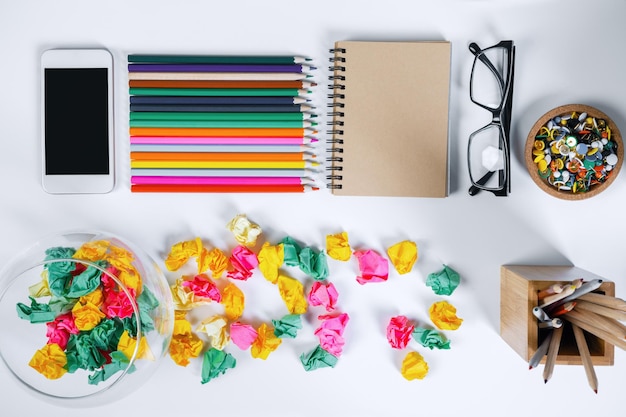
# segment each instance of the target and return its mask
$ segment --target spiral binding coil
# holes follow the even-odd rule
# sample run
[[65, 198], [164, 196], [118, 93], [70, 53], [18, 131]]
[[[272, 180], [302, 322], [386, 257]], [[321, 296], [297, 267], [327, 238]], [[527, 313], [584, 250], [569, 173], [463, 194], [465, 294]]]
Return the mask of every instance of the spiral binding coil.
[[326, 178], [328, 182], [326, 186], [330, 189], [342, 189], [342, 183], [343, 177], [340, 173], [343, 169], [343, 140], [344, 112], [340, 110], [345, 107], [344, 98], [345, 100], [345, 86], [344, 82], [346, 78], [344, 73], [346, 69], [345, 65], [346, 59], [344, 55], [347, 51], [342, 48], [328, 50], [333, 55], [328, 59], [331, 63], [329, 69], [332, 73], [328, 78], [331, 83], [328, 87], [331, 91], [328, 95], [328, 99], [331, 100], [327, 107], [333, 109], [326, 113], [332, 119], [327, 123], [329, 127], [327, 134], [331, 136], [326, 143], [331, 146], [327, 149], [331, 156], [327, 157], [326, 161], [331, 163], [326, 165], [326, 170], [329, 172]]

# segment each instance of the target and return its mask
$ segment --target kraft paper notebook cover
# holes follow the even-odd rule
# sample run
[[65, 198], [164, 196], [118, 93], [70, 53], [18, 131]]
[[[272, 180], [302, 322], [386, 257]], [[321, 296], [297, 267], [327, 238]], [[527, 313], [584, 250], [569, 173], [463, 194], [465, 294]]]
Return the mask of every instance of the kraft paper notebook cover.
[[446, 197], [448, 192], [448, 121], [451, 45], [448, 41], [384, 42], [360, 41], [340, 41], [335, 43], [333, 60], [332, 128], [330, 141], [332, 145], [329, 168], [329, 186], [335, 195], [369, 196]]

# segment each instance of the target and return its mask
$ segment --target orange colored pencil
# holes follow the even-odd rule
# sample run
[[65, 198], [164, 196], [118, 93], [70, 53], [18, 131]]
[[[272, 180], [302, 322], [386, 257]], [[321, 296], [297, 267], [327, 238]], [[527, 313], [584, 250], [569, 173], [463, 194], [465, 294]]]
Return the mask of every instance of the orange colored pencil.
[[300, 128], [140, 128], [130, 128], [130, 136], [147, 136], [170, 137], [303, 137], [309, 134], [315, 134], [318, 132]]
[[315, 191], [319, 188], [302, 185], [244, 185], [192, 185], [194, 184], [182, 185], [142, 184], [135, 184], [131, 185], [131, 192], [178, 192], [195, 193], [199, 192], [206, 193], [259, 193], [285, 192], [289, 193], [300, 192]]
[[571, 311], [576, 305], [576, 301], [571, 301], [557, 307], [555, 310], [550, 312], [550, 316], [552, 317], [556, 317], [561, 316]]
[[302, 152], [287, 153], [281, 152], [191, 152], [131, 152], [130, 155], [131, 160], [157, 161], [302, 161], [306, 155]]
[[225, 81], [215, 80], [129, 80], [129, 88], [220, 88], [224, 89], [243, 88], [298, 89], [304, 89], [316, 85], [308, 81], [294, 80], [280, 80], [274, 81], [270, 80], [264, 81], [249, 80], [233, 81], [223, 80]]

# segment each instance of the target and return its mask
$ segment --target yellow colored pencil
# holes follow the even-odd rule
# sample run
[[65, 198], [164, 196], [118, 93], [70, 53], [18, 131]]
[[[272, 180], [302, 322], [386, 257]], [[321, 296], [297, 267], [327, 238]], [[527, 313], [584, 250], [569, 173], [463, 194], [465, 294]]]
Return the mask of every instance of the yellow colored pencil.
[[306, 161], [188, 161], [154, 160], [145, 161], [143, 160], [131, 160], [131, 169], [140, 168], [160, 168], [193, 169], [302, 169], [316, 166], [319, 164]]

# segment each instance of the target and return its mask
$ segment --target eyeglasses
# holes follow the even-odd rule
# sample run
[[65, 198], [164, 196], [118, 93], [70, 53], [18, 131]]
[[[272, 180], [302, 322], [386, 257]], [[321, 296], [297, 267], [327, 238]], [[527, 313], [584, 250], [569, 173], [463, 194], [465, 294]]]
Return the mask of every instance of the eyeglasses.
[[507, 196], [510, 191], [510, 132], [515, 53], [515, 48], [513, 41], [507, 40], [482, 50], [476, 43], [469, 44], [469, 50], [475, 55], [470, 80], [470, 97], [473, 103], [491, 112], [492, 116], [491, 122], [470, 134], [467, 153], [469, 174], [472, 185], [469, 190], [469, 195], [475, 195], [482, 190], [489, 191], [498, 196]]

